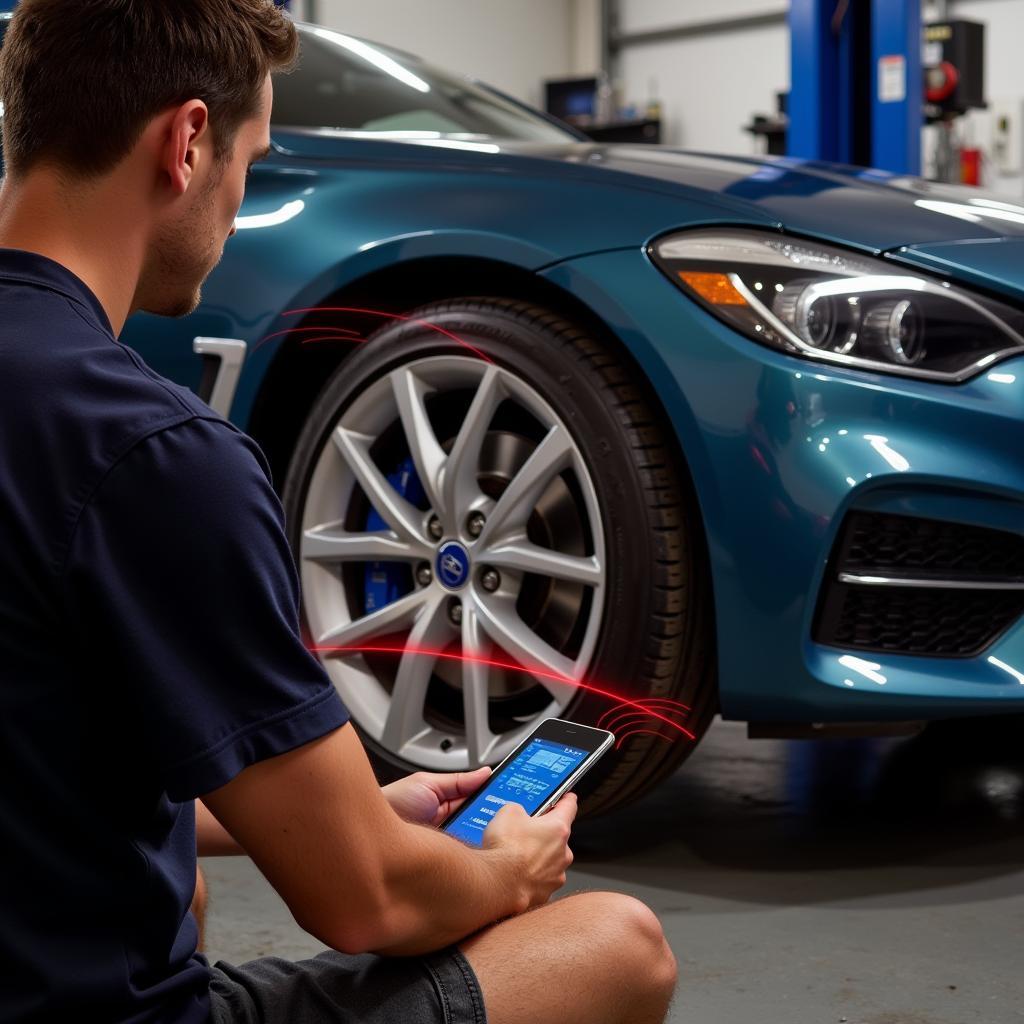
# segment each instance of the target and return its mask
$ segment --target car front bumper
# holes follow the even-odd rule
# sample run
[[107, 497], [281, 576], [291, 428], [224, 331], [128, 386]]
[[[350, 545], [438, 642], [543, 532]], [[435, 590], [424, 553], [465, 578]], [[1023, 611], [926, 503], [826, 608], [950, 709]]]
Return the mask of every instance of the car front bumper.
[[692, 476], [707, 537], [716, 615], [721, 705], [724, 717], [760, 721], [887, 721], [1024, 711], [1024, 620], [1019, 619], [976, 656], [929, 657], [838, 648], [812, 641], [812, 625], [829, 558], [843, 519], [856, 509], [971, 524], [1024, 535], [1024, 357], [1004, 361], [959, 386], [837, 369], [783, 354], [743, 338], [700, 309], [656, 269], [641, 249], [602, 252], [549, 267], [543, 275], [587, 304], [627, 346], [668, 412]]

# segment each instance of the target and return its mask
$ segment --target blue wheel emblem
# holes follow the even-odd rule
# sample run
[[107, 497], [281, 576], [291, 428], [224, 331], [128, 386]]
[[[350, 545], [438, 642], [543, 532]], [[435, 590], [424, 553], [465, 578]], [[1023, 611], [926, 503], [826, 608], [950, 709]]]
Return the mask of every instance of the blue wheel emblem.
[[444, 587], [451, 589], [460, 589], [466, 582], [469, 575], [470, 562], [468, 553], [462, 545], [454, 541], [449, 541], [441, 546], [438, 552], [436, 566], [437, 576]]

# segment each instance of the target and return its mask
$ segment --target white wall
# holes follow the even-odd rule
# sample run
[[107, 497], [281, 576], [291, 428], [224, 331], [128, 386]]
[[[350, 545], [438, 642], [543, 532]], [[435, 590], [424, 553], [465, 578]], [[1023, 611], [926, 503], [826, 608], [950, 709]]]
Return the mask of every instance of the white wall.
[[788, 7], [786, 0], [686, 0], [620, 0], [619, 11], [620, 27], [623, 31], [632, 32], [746, 16], [773, 13]]
[[[775, 93], [789, 89], [789, 34], [785, 21], [775, 24], [672, 39], [662, 42], [627, 46], [620, 54], [618, 87], [624, 101], [636, 103], [642, 111], [649, 99], [660, 99], [663, 112], [663, 140], [670, 145], [729, 153], [747, 154], [764, 151], [764, 143], [742, 130], [755, 113], [774, 114], [776, 107]], [[626, 32], [707, 23], [724, 18], [780, 13], [788, 8], [781, 0], [620, 0], [620, 30]]]
[[[664, 109], [665, 139], [669, 144], [727, 152], [752, 153], [762, 145], [740, 129], [754, 112], [772, 113], [775, 93], [789, 88], [789, 37], [787, 24], [771, 25], [628, 47], [622, 54], [620, 65], [622, 97], [643, 107], [655, 87]], [[985, 93], [991, 106], [1008, 100], [1024, 122], [1024, 0], [950, 0], [948, 15], [986, 23]], [[719, 19], [775, 13], [788, 9], [785, 0], [620, 0], [620, 30], [630, 32], [712, 22]], [[966, 145], [978, 146], [987, 154], [992, 149], [992, 110], [972, 112], [956, 126]], [[1010, 196], [1024, 198], [1024, 152], [1021, 174], [1001, 175], [992, 160], [983, 162], [985, 188]], [[932, 165], [936, 128], [924, 130], [924, 172]], [[939, 18], [938, 5], [925, 0], [922, 13], [926, 21]]]
[[[565, 77], [572, 73], [573, 55], [570, 20], [574, 0], [345, 0], [316, 0], [317, 21], [334, 29], [405, 49], [448, 69], [477, 77], [523, 100], [540, 106], [543, 102], [543, 79]], [[296, 15], [301, 18], [308, 14], [304, 1], [294, 4]]]
[[602, 13], [600, 0], [570, 0], [570, 75], [582, 77], [594, 75], [601, 70]]
[[[600, 0], [375, 0], [316, 0], [319, 20], [335, 28], [402, 47], [451, 68], [479, 77], [529, 102], [542, 104], [542, 79], [595, 73], [600, 59]], [[616, 86], [622, 102], [633, 102], [642, 110], [649, 99], [660, 99], [663, 108], [664, 138], [667, 144], [743, 155], [761, 151], [764, 143], [741, 130], [754, 113], [774, 113], [776, 92], [789, 89], [789, 33], [785, 21], [776, 24], [712, 33], [628, 47], [620, 53]], [[986, 95], [989, 101], [1014, 100], [1024, 116], [1024, 0], [950, 0], [950, 16], [986, 22]], [[697, 25], [727, 18], [781, 13], [787, 9], [787, 0], [619, 0], [620, 30], [629, 33], [683, 25]], [[975, 111], [961, 122], [966, 143], [990, 150], [992, 113]], [[1024, 198], [1024, 172], [1004, 177], [989, 161], [984, 185], [1003, 194]], [[933, 145], [934, 128], [925, 131], [925, 162], [927, 170]], [[925, 20], [937, 17], [935, 5], [923, 0]], [[295, 0], [296, 15], [304, 17], [306, 0]]]

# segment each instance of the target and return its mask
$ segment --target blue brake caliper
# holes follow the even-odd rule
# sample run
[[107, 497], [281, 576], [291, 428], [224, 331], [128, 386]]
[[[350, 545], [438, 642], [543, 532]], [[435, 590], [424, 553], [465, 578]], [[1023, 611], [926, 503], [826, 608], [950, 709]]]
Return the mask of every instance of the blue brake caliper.
[[[412, 590], [413, 584], [408, 567], [400, 563], [378, 562], [367, 563], [364, 572], [364, 587], [365, 609], [367, 614], [388, 605]], [[416, 473], [412, 459], [408, 457], [386, 478], [396, 492], [417, 507], [425, 501], [425, 493]], [[369, 532], [388, 530], [388, 524], [371, 505], [364, 528]]]

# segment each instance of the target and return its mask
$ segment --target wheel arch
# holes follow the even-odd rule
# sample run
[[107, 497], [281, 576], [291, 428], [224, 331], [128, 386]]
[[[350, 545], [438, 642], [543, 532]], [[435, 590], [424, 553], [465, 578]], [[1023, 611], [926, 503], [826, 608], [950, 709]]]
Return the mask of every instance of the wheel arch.
[[[434, 256], [403, 261], [368, 273], [344, 285], [310, 307], [343, 307], [399, 314], [432, 302], [471, 296], [487, 296], [532, 302], [560, 314], [601, 340], [630, 367], [673, 450], [700, 535], [696, 543], [709, 586], [712, 620], [715, 607], [707, 533], [692, 468], [660, 394], [648, 379], [638, 360], [618, 335], [593, 308], [573, 293], [521, 266], [497, 259], [474, 256]], [[309, 408], [336, 369], [352, 355], [358, 344], [304, 345], [290, 338], [278, 349], [257, 393], [246, 429], [266, 453], [279, 493]], [[349, 314], [346, 323], [366, 335], [386, 321], [379, 316]], [[309, 325], [312, 313], [294, 325], [302, 329]], [[713, 635], [717, 636], [717, 625], [712, 621]]]
[[[408, 260], [366, 273], [308, 305], [312, 307], [341, 307], [379, 311], [384, 314], [401, 314], [424, 304], [469, 296], [489, 296], [534, 302], [559, 313], [602, 338], [635, 367], [639, 379], [643, 373], [621, 341], [598, 314], [571, 293], [519, 265], [497, 259], [474, 256], [437, 256]], [[306, 412], [333, 372], [353, 354], [358, 344], [301, 345], [299, 332], [279, 347], [260, 384], [245, 429], [261, 445], [271, 465], [275, 482], [282, 485]], [[364, 336], [385, 322], [383, 316], [346, 314], [346, 323]], [[309, 326], [314, 314], [308, 314], [292, 325], [300, 331]], [[651, 389], [652, 400], [661, 406]]]

